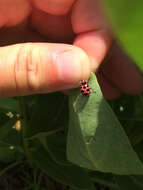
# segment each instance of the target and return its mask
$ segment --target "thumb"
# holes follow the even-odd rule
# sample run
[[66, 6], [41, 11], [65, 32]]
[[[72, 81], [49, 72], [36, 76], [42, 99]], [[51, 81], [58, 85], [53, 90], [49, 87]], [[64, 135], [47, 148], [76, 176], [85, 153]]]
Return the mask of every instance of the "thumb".
[[54, 91], [67, 89], [77, 87], [81, 79], [88, 79], [90, 72], [90, 65], [88, 57], [80, 48], [70, 45], [63, 44], [41, 43], [26, 43], [24, 44], [20, 44], [2, 47], [0, 47], [0, 97], [17, 96], [52, 92]]

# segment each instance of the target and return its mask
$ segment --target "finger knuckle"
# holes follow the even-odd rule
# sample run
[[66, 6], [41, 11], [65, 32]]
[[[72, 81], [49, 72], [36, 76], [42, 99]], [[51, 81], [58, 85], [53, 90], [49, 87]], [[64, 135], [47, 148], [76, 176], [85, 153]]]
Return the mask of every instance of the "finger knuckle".
[[[15, 62], [14, 70], [15, 74], [15, 81], [17, 89], [18, 91], [20, 88], [24, 88], [28, 90], [29, 91], [37, 91], [39, 88], [39, 63], [40, 59], [38, 55], [39, 55], [38, 49], [35, 49], [33, 45], [30, 43], [25, 44], [27, 45], [23, 45], [19, 48], [17, 58]], [[22, 84], [21, 86], [21, 82], [22, 80]]]

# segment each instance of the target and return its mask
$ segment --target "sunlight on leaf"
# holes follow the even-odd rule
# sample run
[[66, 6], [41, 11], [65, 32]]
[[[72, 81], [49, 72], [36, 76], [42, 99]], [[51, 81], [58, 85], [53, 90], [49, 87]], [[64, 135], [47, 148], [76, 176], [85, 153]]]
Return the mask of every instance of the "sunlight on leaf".
[[[136, 153], [133, 149], [127, 136], [124, 130], [110, 107], [106, 101], [103, 97], [99, 86], [95, 76], [92, 72], [89, 84], [92, 90], [91, 96], [87, 97], [82, 96], [79, 89], [72, 90], [69, 99], [69, 107], [70, 111], [68, 139], [67, 148], [67, 152], [68, 160], [82, 167], [87, 168], [92, 170], [96, 170], [104, 172], [109, 172], [117, 174], [143, 174], [143, 166]], [[96, 93], [93, 92], [96, 90]]]

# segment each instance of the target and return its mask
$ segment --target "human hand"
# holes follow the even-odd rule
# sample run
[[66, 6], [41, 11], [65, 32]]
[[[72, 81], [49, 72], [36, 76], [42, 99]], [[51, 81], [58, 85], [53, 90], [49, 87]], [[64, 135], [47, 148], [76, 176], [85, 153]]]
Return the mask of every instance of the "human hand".
[[[12, 0], [0, 0], [0, 44], [5, 46], [0, 48], [0, 74], [1, 78], [0, 83], [0, 97], [24, 95], [39, 93], [44, 93], [76, 87], [81, 79], [88, 79], [91, 71], [96, 72], [98, 68], [108, 51], [112, 42], [112, 38], [108, 29], [107, 23], [98, 3], [94, 0], [61, 0], [60, 3], [56, 0]], [[120, 81], [122, 77], [121, 73], [119, 69], [119, 64], [107, 64], [102, 65], [103, 70], [113, 74], [112, 71], [118, 71], [115, 75], [117, 77], [103, 77], [103, 72], [99, 72], [97, 76], [105, 97], [112, 98], [118, 97], [124, 88], [125, 88], [127, 92], [135, 93], [143, 90], [143, 79], [138, 71], [134, 68], [130, 71], [131, 63], [126, 68], [128, 72], [128, 79], [125, 86]], [[61, 44], [51, 43], [29, 43], [17, 44], [22, 42], [58, 42]], [[140, 85], [130, 86], [130, 80], [134, 80], [134, 84], [142, 84]], [[68, 43], [73, 42], [74, 46], [61, 43], [60, 42]], [[9, 44], [15, 44], [11, 46], [7, 46]], [[61, 57], [61, 59], [59, 55], [65, 55]], [[114, 63], [116, 56], [113, 62]]]
[[100, 67], [97, 73], [97, 77], [101, 87], [104, 96], [108, 99], [113, 99], [118, 97], [123, 93], [133, 95], [143, 92], [143, 76], [140, 71], [130, 58], [126, 55], [122, 48], [119, 47], [116, 42], [114, 42], [105, 59], [103, 63]]

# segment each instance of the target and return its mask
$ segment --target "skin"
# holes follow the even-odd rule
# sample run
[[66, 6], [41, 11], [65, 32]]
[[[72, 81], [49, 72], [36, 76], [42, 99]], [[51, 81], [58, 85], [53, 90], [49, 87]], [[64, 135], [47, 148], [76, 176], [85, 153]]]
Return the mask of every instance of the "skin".
[[[143, 91], [143, 78], [140, 72], [132, 62], [118, 46], [113, 40], [105, 16], [102, 10], [102, 6], [98, 0], [15, 0], [0, 0], [0, 74], [1, 78], [0, 83], [0, 97], [20, 96], [41, 93], [46, 93], [78, 87], [80, 80], [89, 78], [91, 71], [95, 72], [101, 87], [104, 96], [108, 99], [116, 98], [122, 93], [136, 94]], [[104, 60], [103, 64], [100, 63]]]

